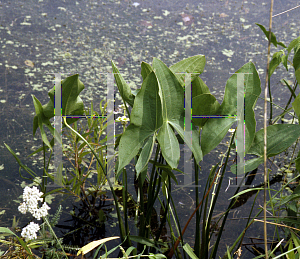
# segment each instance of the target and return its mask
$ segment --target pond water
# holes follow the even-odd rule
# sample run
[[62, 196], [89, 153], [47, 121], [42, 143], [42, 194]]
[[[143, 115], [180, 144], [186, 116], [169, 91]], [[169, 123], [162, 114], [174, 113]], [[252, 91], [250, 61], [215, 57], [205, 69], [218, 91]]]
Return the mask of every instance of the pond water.
[[[106, 79], [102, 73], [111, 72], [110, 60], [114, 61], [125, 79], [133, 89], [141, 86], [140, 66], [141, 60], [151, 64], [153, 56], [159, 58], [168, 66], [193, 55], [204, 54], [207, 62], [204, 72], [201, 76], [221, 104], [226, 80], [245, 63], [252, 61], [259, 72], [262, 86], [264, 86], [264, 72], [266, 65], [267, 40], [255, 22], [268, 26], [270, 1], [231, 1], [227, 0], [183, 1], [141, 1], [135, 2], [128, 0], [95, 1], [81, 0], [74, 1], [42, 0], [14, 0], [12, 1], [0, 1], [0, 43], [1, 48], [0, 65], [0, 140], [1, 200], [0, 207], [4, 214], [0, 216], [1, 226], [10, 226], [14, 215], [26, 224], [26, 220], [17, 210], [22, 190], [17, 163], [2, 143], [8, 144], [31, 169], [41, 173], [42, 159], [39, 155], [28, 158], [26, 157], [42, 144], [38, 133], [32, 139], [32, 123], [35, 112], [31, 96], [33, 93], [44, 105], [48, 100], [48, 92], [53, 86], [54, 76], [50, 74], [56, 72], [73, 74], [78, 73], [85, 87], [80, 96], [88, 109], [92, 100], [96, 105], [105, 97]], [[278, 40], [287, 45], [293, 39], [299, 36], [299, 8], [290, 12], [273, 18], [273, 30]], [[293, 80], [293, 69], [287, 72], [281, 67], [272, 75], [271, 86], [274, 102], [284, 107], [290, 96], [288, 89], [278, 81], [282, 78]], [[177, 189], [174, 193], [174, 197], [183, 210], [181, 220], [185, 223], [193, 210], [194, 190]], [[242, 219], [229, 221], [221, 245], [224, 253], [225, 245], [230, 245], [244, 227]], [[206, 157], [202, 164], [203, 180], [211, 166], [219, 161], [219, 152], [225, 149], [220, 146]], [[298, 0], [281, 0], [274, 3], [274, 15], [300, 4]], [[257, 130], [262, 127], [263, 99], [258, 99], [256, 112]], [[228, 200], [234, 191], [230, 188], [219, 205], [218, 213], [224, 211]], [[245, 203], [242, 208], [237, 208], [234, 217], [247, 217], [248, 207]], [[249, 229], [248, 235], [262, 236], [262, 226], [257, 226]], [[261, 167], [253, 184], [261, 183]], [[189, 243], [193, 242], [192, 231], [186, 233]], [[104, 236], [118, 235], [111, 228]], [[228, 183], [227, 175], [221, 190], [224, 192]], [[245, 251], [244, 258], [251, 258], [251, 254]], [[57, 206], [60, 198], [56, 197], [53, 201]], [[274, 117], [279, 114], [280, 110], [274, 110]], [[258, 200], [258, 204], [262, 205], [262, 195]], [[277, 50], [272, 46], [271, 54]]]

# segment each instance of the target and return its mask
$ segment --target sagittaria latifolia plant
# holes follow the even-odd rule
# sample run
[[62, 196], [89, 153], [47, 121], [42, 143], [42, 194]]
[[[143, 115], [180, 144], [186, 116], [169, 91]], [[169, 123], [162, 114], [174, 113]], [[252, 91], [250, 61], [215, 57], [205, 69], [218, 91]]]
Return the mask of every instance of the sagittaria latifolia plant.
[[[232, 137], [225, 159], [213, 167], [207, 178], [207, 183], [200, 201], [198, 188], [196, 188], [196, 201], [195, 210], [182, 230], [171, 193], [171, 179], [177, 184], [177, 179], [173, 172], [178, 167], [180, 156], [180, 145], [184, 143], [184, 105], [185, 73], [192, 73], [191, 78], [193, 115], [222, 115], [237, 114], [237, 75], [233, 74], [226, 82], [225, 94], [221, 105], [211, 93], [208, 87], [199, 76], [203, 72], [205, 65], [205, 55], [197, 55], [183, 60], [168, 68], [161, 60], [154, 58], [152, 64], [141, 62], [141, 73], [143, 82], [139, 90], [133, 92], [125, 81], [114, 63], [112, 65], [116, 83], [124, 104], [130, 123], [116, 141], [117, 161], [115, 170], [117, 180], [122, 174], [122, 201], [118, 199], [113, 183], [107, 178], [114, 200], [122, 242], [129, 249], [134, 241], [138, 243], [136, 250], [147, 253], [160, 252], [171, 258], [174, 253], [177, 258], [181, 257], [178, 247], [179, 242], [188, 255], [194, 258], [215, 258], [226, 219], [236, 199], [232, 199], [222, 216], [223, 220], [214, 245], [211, 244], [212, 232], [210, 228], [213, 212], [228, 161], [230, 150], [234, 146]], [[252, 154], [258, 156], [246, 162], [246, 172], [253, 170], [263, 163], [263, 130], [256, 132], [256, 124], [254, 108], [261, 91], [261, 82], [254, 64], [250, 61], [235, 72], [244, 73], [245, 109], [245, 154]], [[237, 118], [223, 117], [221, 118], [202, 118], [192, 119], [192, 143], [186, 142], [193, 155], [194, 164], [195, 184], [198, 185], [200, 168], [199, 164], [210, 151], [217, 147]], [[267, 127], [267, 158], [272, 157], [284, 151], [296, 141], [300, 135], [300, 126], [293, 124], [274, 124]], [[294, 95], [300, 78], [300, 37], [292, 41], [288, 47], [277, 42], [275, 36], [270, 40], [275, 46], [280, 45], [284, 49], [275, 53], [270, 65], [270, 77], [281, 62], [287, 68], [288, 55], [294, 49], [293, 65], [297, 82], [294, 89], [289, 88], [295, 99], [292, 106], [298, 118], [300, 114], [299, 96]], [[62, 80], [62, 116], [83, 115], [83, 103], [79, 95], [84, 87], [77, 74]], [[34, 120], [34, 135], [38, 127], [42, 135], [43, 147], [36, 151], [46, 151], [45, 145], [52, 150], [54, 143], [54, 137], [49, 143], [44, 128], [44, 123], [54, 136], [54, 130], [49, 119], [54, 116], [54, 87], [49, 93], [50, 101], [43, 106], [34, 95], [33, 100], [36, 112]], [[91, 132], [79, 134], [76, 130], [76, 118], [64, 118], [64, 126], [68, 127], [81, 143], [81, 147], [88, 147], [97, 160], [102, 172], [107, 176], [104, 156], [100, 157], [99, 153], [88, 136]], [[137, 200], [135, 201], [128, 191], [127, 173], [126, 166], [134, 159], [134, 167], [137, 180]], [[196, 216], [196, 227], [194, 251], [186, 243], [183, 235], [194, 213]], [[135, 217], [138, 224], [138, 236], [132, 235], [129, 230], [128, 215], [128, 201], [134, 202], [136, 210]], [[160, 223], [155, 227], [151, 226], [156, 201], [161, 204]], [[171, 245], [162, 241], [162, 233], [167, 221], [171, 232]], [[216, 178], [220, 178], [217, 188], [213, 189], [214, 194], [209, 205], [208, 198]], [[21, 167], [31, 174], [34, 173], [23, 165], [12, 150], [7, 146], [10, 152], [15, 156]], [[227, 252], [231, 254], [244, 235], [244, 232]], [[285, 108], [283, 113], [275, 119], [274, 123], [288, 112]], [[300, 158], [298, 153], [296, 164], [298, 172]], [[48, 166], [45, 162], [44, 174], [48, 175]], [[66, 179], [64, 184], [73, 184], [72, 179]], [[298, 190], [294, 194], [293, 199], [299, 197]], [[146, 196], [144, 191], [145, 181], [147, 181]], [[249, 220], [245, 229], [254, 222]], [[267, 37], [269, 33], [260, 25]], [[199, 230], [202, 217], [202, 231]], [[235, 198], [239, 195], [237, 187]], [[159, 195], [162, 191], [164, 200]], [[230, 169], [235, 173], [236, 167]], [[156, 258], [164, 258], [161, 254]], [[275, 203], [274, 195], [271, 201]]]

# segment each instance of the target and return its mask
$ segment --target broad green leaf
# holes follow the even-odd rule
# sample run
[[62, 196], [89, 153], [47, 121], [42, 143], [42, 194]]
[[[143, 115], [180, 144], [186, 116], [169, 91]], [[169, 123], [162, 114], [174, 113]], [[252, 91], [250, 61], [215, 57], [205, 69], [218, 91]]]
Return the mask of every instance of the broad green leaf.
[[297, 95], [299, 96], [297, 96], [292, 104], [292, 106], [298, 118], [300, 118], [299, 115], [300, 117], [300, 94]]
[[131, 92], [131, 90], [130, 88], [123, 78], [113, 61], [111, 61], [114, 75], [118, 89], [122, 98], [124, 102], [128, 103], [132, 108], [134, 104], [134, 96]]
[[[210, 94], [201, 94], [192, 98], [192, 115], [195, 116], [199, 115], [197, 116], [203, 115], [201, 116], [211, 115], [215, 115], [217, 111], [220, 107], [220, 105], [214, 96]], [[192, 118], [192, 123], [198, 126], [202, 127], [208, 119], [206, 118]]]
[[218, 118], [216, 119], [208, 119], [208, 120], [203, 127], [201, 137], [201, 147], [203, 154], [203, 156], [207, 154], [217, 146], [222, 140], [225, 136], [232, 125], [237, 120], [234, 118]]
[[293, 60], [293, 64], [295, 71], [295, 75], [298, 83], [300, 83], [300, 48], [298, 48], [295, 53]]
[[[276, 124], [267, 127], [267, 157], [271, 157], [276, 155], [284, 151], [296, 141], [300, 135], [300, 126], [292, 124]], [[253, 142], [251, 147], [248, 152], [250, 154], [254, 154], [259, 156], [263, 156], [264, 150], [264, 129], [260, 129], [256, 134]]]
[[[202, 150], [200, 146], [200, 141], [199, 132], [193, 124], [192, 127], [192, 144], [191, 148], [190, 145], [188, 141], [186, 141], [187, 144], [190, 149], [193, 153], [197, 163], [199, 163], [203, 158]], [[182, 139], [185, 139], [184, 128], [184, 117], [181, 117], [179, 124], [177, 123], [169, 122], [178, 133]]]
[[298, 48], [298, 49], [295, 53], [293, 60], [293, 65], [296, 72], [300, 67], [300, 48]]
[[[254, 139], [256, 127], [255, 115], [253, 109], [257, 100], [257, 99], [261, 92], [259, 76], [253, 63], [249, 61], [235, 73], [253, 73], [251, 74], [245, 74], [244, 77], [245, 103], [245, 152], [247, 153]], [[236, 118], [225, 117], [227, 118], [209, 118], [203, 127], [201, 137], [201, 147], [204, 155], [207, 154], [221, 142], [232, 125], [236, 120]], [[228, 80], [226, 84], [224, 98], [219, 110], [214, 114], [219, 115], [226, 115], [228, 116], [237, 114], [237, 75], [233, 74]]]
[[130, 122], [137, 126], [141, 126], [152, 129], [153, 131], [159, 128], [162, 124], [162, 110], [160, 98], [158, 94], [158, 83], [156, 78], [154, 72], [151, 72], [147, 77], [143, 83], [141, 89], [135, 98], [135, 103], [130, 116]]
[[287, 64], [288, 60], [288, 56], [284, 54], [283, 54], [281, 58], [281, 61], [283, 65], [286, 69], [288, 72], [288, 68]]
[[271, 76], [274, 72], [277, 67], [278, 67], [281, 62], [281, 54], [284, 52], [280, 51], [275, 53], [274, 54], [271, 61], [270, 60], [269, 69], [269, 77], [271, 77]]
[[144, 81], [146, 78], [153, 70], [150, 64], [146, 63], [147, 62], [142, 62], [141, 65], [141, 74]]
[[[246, 161], [245, 164], [245, 171], [241, 173], [246, 173], [252, 171], [257, 168], [260, 164], [262, 164], [264, 160], [263, 161], [263, 157], [256, 157], [258, 158], [251, 159]], [[234, 174], [236, 174], [236, 171], [237, 165], [232, 165], [231, 168], [231, 172]]]
[[[183, 88], [178, 81], [176, 77], [170, 69], [161, 61], [155, 58], [153, 60], [153, 67], [159, 83], [159, 94], [161, 99], [162, 105], [162, 111], [164, 124], [170, 124], [180, 135], [184, 140], [184, 92]], [[197, 137], [193, 135], [192, 142], [192, 146], [189, 146], [195, 157], [198, 164], [202, 159], [202, 152], [199, 143], [199, 133]], [[160, 135], [160, 140], [164, 140], [164, 144], [168, 146], [172, 146], [175, 148], [172, 138], [176, 135], [171, 134], [168, 127], [164, 125], [164, 131], [170, 139], [168, 140]], [[171, 163], [172, 165], [176, 165], [178, 160], [177, 154], [178, 150], [171, 150], [172, 155], [168, 155], [169, 161], [166, 159], [168, 163]], [[161, 146], [162, 149], [164, 149], [164, 154], [167, 154], [167, 148]], [[197, 129], [193, 128], [194, 132]], [[190, 144], [187, 142], [188, 146]], [[174, 159], [172, 161], [169, 159]]]
[[120, 140], [119, 149], [119, 157], [118, 168], [117, 172], [120, 172], [126, 165], [130, 163], [134, 156], [136, 156], [139, 150], [142, 146], [144, 142], [149, 136], [153, 135], [154, 131], [150, 129], [142, 128], [133, 124], [130, 124], [126, 129], [122, 136]]
[[295, 76], [298, 83], [299, 85], [300, 79], [300, 66], [295, 72]]
[[[137, 179], [139, 175], [142, 170], [147, 166], [149, 161], [152, 154], [154, 144], [155, 140], [155, 135], [151, 136], [150, 136], [148, 140], [146, 142], [143, 148], [142, 147], [142, 151], [136, 164], [136, 168], [137, 176], [136, 175]], [[147, 173], [147, 170], [146, 171]]]
[[283, 53], [281, 60], [282, 58], [282, 62], [287, 71], [288, 71], [287, 60], [288, 62], [288, 57], [292, 49], [296, 47], [300, 42], [300, 37], [297, 38], [291, 41], [288, 47], [287, 46], [287, 51], [288, 51], [287, 55], [284, 55]]
[[179, 144], [173, 130], [169, 124], [165, 122], [162, 127], [159, 131], [157, 138], [161, 148], [162, 154], [165, 159], [169, 165], [173, 168], [177, 168], [179, 161], [180, 157], [180, 153]]
[[[62, 95], [61, 93], [62, 101], [62, 115], [83, 115], [84, 111], [84, 105], [81, 98], [79, 96], [80, 92], [84, 89], [84, 85], [79, 79], [79, 75], [75, 74], [63, 80], [61, 85]], [[54, 115], [54, 106], [55, 90], [55, 86], [49, 92], [50, 101], [45, 105], [43, 105], [43, 111], [44, 115], [48, 118], [52, 118]], [[78, 118], [67, 118], [67, 123], [69, 124], [74, 122], [78, 120]]]
[[203, 81], [200, 77], [196, 77], [192, 82], [192, 98], [193, 98], [198, 95], [205, 94], [210, 94], [210, 91], [208, 87]]
[[135, 97], [137, 95], [140, 90], [141, 89], [134, 89], [136, 90], [132, 90], [132, 93]]
[[87, 253], [91, 251], [98, 246], [108, 241], [120, 238], [121, 237], [115, 236], [117, 237], [112, 237], [101, 239], [102, 240], [93, 241], [88, 244], [84, 246], [78, 251], [77, 255], [78, 257], [81, 253], [81, 255], [85, 255]]
[[[79, 79], [78, 74], [65, 78], [67, 79], [62, 80], [62, 84], [61, 88], [62, 92], [62, 115], [82, 115], [84, 111], [84, 107], [83, 103], [81, 99], [78, 95], [84, 89], [84, 85]], [[49, 120], [50, 118], [54, 117], [54, 105], [55, 91], [55, 87], [53, 87], [48, 94], [50, 98], [49, 102], [42, 106], [38, 99], [32, 94], [33, 101], [35, 108], [36, 114], [34, 118], [33, 127], [33, 136], [39, 126], [42, 138], [45, 144], [51, 149], [51, 145], [47, 139], [46, 134], [44, 130], [43, 125], [44, 124], [48, 127], [52, 135], [54, 135], [54, 130]], [[78, 118], [67, 118], [67, 123], [72, 123], [78, 120]]]
[[245, 153], [247, 153], [254, 139], [256, 131], [256, 123], [254, 109], [257, 100], [261, 93], [261, 84], [260, 79], [254, 64], [251, 62], [248, 63], [242, 67], [241, 72], [243, 72], [243, 68], [250, 73], [254, 73], [251, 75], [244, 74], [245, 90]]
[[291, 50], [297, 46], [300, 42], [300, 37], [297, 38], [291, 41], [288, 47], [287, 48], [288, 54], [290, 54]]
[[34, 125], [33, 130], [33, 134], [34, 136], [38, 125], [39, 129], [40, 127], [41, 135], [42, 139], [45, 144], [52, 150], [52, 148], [47, 138], [46, 134], [44, 130], [43, 124], [46, 124], [49, 128], [51, 131], [52, 135], [54, 134], [54, 130], [48, 118], [44, 115], [42, 106], [38, 99], [33, 95], [32, 96], [36, 114], [34, 118]]
[[131, 161], [132, 158], [136, 155], [146, 139], [153, 134], [161, 127], [163, 122], [162, 117], [162, 109], [160, 99], [158, 93], [158, 83], [155, 76], [154, 72], [151, 72], [147, 77], [143, 83], [141, 89], [137, 95], [135, 99], [134, 106], [131, 113], [131, 124], [127, 128], [122, 136], [120, 140], [119, 149], [119, 163], [118, 172]]
[[180, 61], [177, 63], [171, 66], [170, 69], [176, 76], [181, 86], [185, 86], [185, 75], [183, 74], [178, 74], [181, 73], [194, 73], [192, 74], [191, 75], [191, 79], [192, 81], [200, 75], [203, 71], [205, 66], [206, 60], [204, 55], [197, 55], [185, 59]]
[[163, 62], [155, 58], [153, 60], [153, 67], [155, 71], [155, 74], [159, 83], [159, 94], [161, 99], [162, 105], [163, 118], [164, 122], [175, 121], [173, 122], [178, 122], [181, 116], [184, 111], [184, 91], [182, 87], [173, 73]]

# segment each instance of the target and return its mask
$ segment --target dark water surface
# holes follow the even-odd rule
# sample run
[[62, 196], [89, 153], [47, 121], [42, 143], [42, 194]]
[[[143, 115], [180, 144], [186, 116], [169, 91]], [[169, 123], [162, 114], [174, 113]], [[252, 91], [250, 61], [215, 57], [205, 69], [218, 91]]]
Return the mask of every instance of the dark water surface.
[[[89, 1], [25, 0], [23, 1], [0, 1], [0, 156], [1, 184], [0, 188], [1, 198], [0, 207], [4, 214], [0, 215], [1, 226], [10, 226], [14, 215], [26, 224], [26, 218], [16, 210], [22, 193], [22, 180], [19, 176], [17, 163], [4, 146], [4, 142], [17, 152], [24, 163], [41, 176], [42, 158], [38, 155], [29, 158], [25, 157], [41, 146], [41, 140], [38, 133], [32, 139], [32, 121], [35, 113], [31, 95], [33, 94], [44, 104], [49, 101], [47, 93], [53, 86], [53, 72], [79, 74], [85, 88], [80, 95], [87, 108], [92, 100], [96, 105], [105, 96], [106, 78], [102, 73], [112, 71], [110, 63], [111, 58], [116, 64], [123, 76], [133, 89], [141, 86], [140, 66], [141, 60], [151, 64], [153, 56], [160, 59], [169, 66], [185, 58], [199, 54], [205, 54], [207, 63], [204, 72], [201, 76], [221, 104], [226, 82], [230, 75], [247, 62], [252, 61], [260, 74], [262, 86], [264, 86], [264, 72], [266, 65], [267, 41], [255, 22], [268, 26], [269, 20], [269, 1], [206, 1], [138, 1], [139, 5], [130, 0], [118, 1]], [[290, 41], [299, 36], [299, 8], [288, 13], [273, 18], [273, 30], [278, 40], [287, 45]], [[293, 68], [287, 73], [281, 66], [273, 75], [271, 85], [274, 102], [284, 107], [289, 97], [289, 90], [278, 81], [282, 78], [293, 80]], [[181, 220], [183, 225], [194, 210], [194, 190], [174, 189], [174, 199], [182, 207]], [[245, 221], [240, 220], [231, 220], [225, 229], [221, 243], [222, 251], [236, 238], [244, 227]], [[202, 163], [203, 184], [212, 165], [220, 161], [219, 156], [220, 151], [225, 151], [225, 142], [207, 156]], [[232, 187], [225, 193], [228, 182], [226, 175], [221, 197], [216, 214], [224, 211], [234, 191]], [[282, 0], [274, 3], [274, 15], [300, 4], [300, 1]], [[236, 208], [231, 217], [247, 217], [254, 196], [242, 207]], [[262, 127], [262, 113], [263, 100], [259, 99], [257, 103], [257, 130]], [[262, 236], [262, 226], [258, 224], [249, 229], [249, 236]], [[186, 235], [186, 241], [193, 245], [193, 231], [195, 222], [192, 222]], [[117, 228], [106, 227], [106, 236], [118, 235]], [[260, 167], [254, 184], [259, 184], [262, 180]], [[55, 196], [53, 206], [57, 205], [62, 198]], [[251, 258], [251, 254], [245, 251], [242, 258]], [[263, 204], [261, 195], [257, 202], [257, 206]], [[280, 49], [272, 47], [271, 54]], [[281, 113], [275, 109], [275, 115]]]

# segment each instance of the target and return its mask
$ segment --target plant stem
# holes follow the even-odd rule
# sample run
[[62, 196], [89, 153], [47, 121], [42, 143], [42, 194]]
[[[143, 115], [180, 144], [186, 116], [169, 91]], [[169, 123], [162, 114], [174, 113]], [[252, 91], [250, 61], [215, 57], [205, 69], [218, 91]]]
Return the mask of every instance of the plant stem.
[[[217, 177], [219, 172], [222, 167], [220, 167], [213, 180], [209, 188], [204, 197], [199, 204], [190, 217], [185, 226], [183, 230], [182, 231], [182, 237], [191, 220], [195, 214], [196, 212], [200, 207], [202, 203], [206, 198], [210, 192], [211, 189]], [[170, 252], [168, 253], [167, 258], [172, 258], [173, 254], [174, 254], [174, 250], [176, 250], [178, 245], [179, 245], [181, 238], [181, 236], [179, 236], [176, 241], [174, 245], [174, 248], [171, 248]]]
[[[264, 98], [265, 96], [264, 107], [264, 240], [265, 254], [265, 258], [268, 259], [268, 254], [267, 235], [266, 211], [267, 207], [266, 206], [267, 186], [267, 96], [268, 88], [267, 88], [269, 80], [269, 68], [270, 56], [271, 36], [272, 20], [273, 4], [273, 0], [271, 0], [270, 12], [269, 29], [268, 51], [267, 60], [267, 69], [266, 74], [265, 89]], [[272, 101], [271, 98], [270, 101]]]

